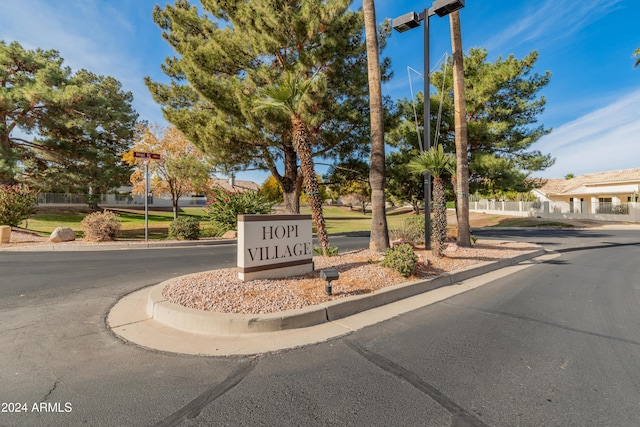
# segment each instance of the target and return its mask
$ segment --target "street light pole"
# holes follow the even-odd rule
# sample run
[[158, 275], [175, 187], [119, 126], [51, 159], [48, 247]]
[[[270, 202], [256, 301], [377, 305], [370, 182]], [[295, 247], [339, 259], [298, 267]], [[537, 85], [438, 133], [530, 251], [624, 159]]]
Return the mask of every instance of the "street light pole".
[[144, 202], [145, 214], [145, 242], [149, 241], [148, 240], [149, 232], [148, 216], [148, 206], [149, 184], [149, 168], [150, 158], [146, 158], [144, 161], [145, 169], [145, 198]]
[[[424, 103], [423, 111], [424, 115], [423, 138], [423, 142], [424, 150], [428, 152], [431, 148], [430, 137], [430, 49], [429, 16], [429, 11], [426, 7], [423, 13], [424, 31]], [[429, 172], [425, 172], [423, 184], [424, 188], [425, 218], [425, 250], [431, 250], [431, 220], [430, 216], [431, 186], [431, 176]]]
[[[435, 0], [431, 8], [427, 7], [423, 12], [418, 15], [414, 12], [410, 12], [393, 20], [392, 27], [399, 32], [404, 32], [419, 26], [421, 21], [424, 22], [424, 125], [423, 129], [424, 135], [423, 139], [425, 151], [430, 150], [431, 146], [430, 141], [430, 52], [429, 25], [429, 17], [436, 13], [440, 18], [464, 7], [464, 0]], [[431, 176], [427, 171], [424, 175], [425, 228], [425, 249], [431, 249], [431, 228], [430, 211], [431, 189]]]

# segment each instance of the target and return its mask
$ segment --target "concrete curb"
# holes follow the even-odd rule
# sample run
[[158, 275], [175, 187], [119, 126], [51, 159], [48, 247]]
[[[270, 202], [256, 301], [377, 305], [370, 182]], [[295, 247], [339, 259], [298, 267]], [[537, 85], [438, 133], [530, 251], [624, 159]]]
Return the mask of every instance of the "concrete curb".
[[0, 251], [30, 252], [41, 251], [45, 252], [52, 251], [62, 252], [63, 251], [90, 251], [113, 250], [159, 249], [177, 247], [195, 247], [228, 244], [236, 244], [236, 239], [222, 239], [220, 240], [198, 240], [180, 241], [164, 242], [160, 241], [138, 242], [119, 242], [75, 244], [52, 244], [54, 243], [40, 245], [10, 246], [5, 247], [0, 244]]
[[232, 335], [262, 332], [271, 332], [309, 327], [323, 323], [330, 322], [442, 287], [447, 286], [546, 254], [545, 249], [541, 248], [513, 257], [479, 264], [429, 279], [404, 283], [384, 288], [370, 294], [348, 297], [304, 308], [275, 313], [256, 315], [246, 315], [210, 312], [189, 308], [167, 301], [162, 295], [162, 290], [175, 278], [161, 283], [151, 288], [148, 294], [146, 312], [152, 319], [164, 325], [181, 331], [199, 334], [216, 335]]

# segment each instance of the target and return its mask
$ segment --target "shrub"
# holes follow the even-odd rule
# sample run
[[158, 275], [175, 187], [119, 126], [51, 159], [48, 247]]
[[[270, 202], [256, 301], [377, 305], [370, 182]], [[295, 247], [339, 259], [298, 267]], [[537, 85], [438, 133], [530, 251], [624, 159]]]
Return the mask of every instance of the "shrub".
[[[338, 255], [339, 251], [339, 248], [334, 246], [328, 246], [326, 256], [330, 257]], [[326, 255], [323, 252], [322, 247], [318, 246], [314, 246], [313, 248], [314, 252], [317, 256], [322, 256]]]
[[33, 211], [37, 201], [38, 191], [30, 190], [28, 187], [15, 185], [11, 186], [5, 185], [0, 185], [0, 225], [18, 226], [23, 221], [29, 218]]
[[100, 242], [104, 241], [115, 240], [121, 225], [117, 218], [117, 215], [112, 212], [106, 210], [103, 212], [95, 212], [88, 215], [81, 221], [81, 226], [84, 233], [84, 240], [91, 241], [96, 241]]
[[425, 237], [425, 220], [424, 215], [412, 215], [404, 220], [399, 228], [390, 231], [390, 236], [392, 241], [399, 240], [407, 240], [415, 243], [416, 244], [424, 243]]
[[256, 192], [251, 191], [239, 192], [228, 192], [219, 187], [215, 187], [210, 194], [208, 203], [206, 207], [207, 214], [207, 218], [214, 226], [225, 231], [237, 229], [237, 216], [243, 214], [267, 214], [271, 213], [273, 203], [268, 201], [264, 196]]
[[418, 260], [418, 256], [414, 252], [412, 247], [407, 244], [401, 244], [392, 249], [387, 249], [381, 265], [395, 270], [404, 277], [409, 277], [415, 269]]
[[199, 219], [192, 217], [184, 216], [186, 217], [178, 217], [172, 221], [169, 227], [168, 234], [169, 238], [189, 240], [197, 240], [200, 235], [200, 228]]

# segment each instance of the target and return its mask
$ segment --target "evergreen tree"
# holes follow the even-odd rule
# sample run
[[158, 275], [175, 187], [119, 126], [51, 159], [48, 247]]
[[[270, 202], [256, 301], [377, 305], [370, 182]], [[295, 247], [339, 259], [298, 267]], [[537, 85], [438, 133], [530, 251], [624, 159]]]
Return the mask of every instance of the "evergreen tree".
[[217, 165], [242, 166], [269, 170], [283, 187], [286, 211], [296, 212], [303, 178], [299, 173], [290, 117], [271, 111], [256, 112], [254, 108], [260, 98], [262, 88], [284, 84], [287, 73], [308, 79], [320, 72], [324, 86], [315, 91], [315, 98], [309, 98], [301, 105], [313, 156], [342, 157], [359, 150], [366, 151], [368, 138], [367, 72], [362, 13], [349, 10], [350, 0], [330, 0], [322, 2], [295, 0], [278, 1], [250, 0], [242, 2], [227, 0], [202, 0], [203, 15], [186, 0], [177, 0], [175, 6], [155, 7], [153, 19], [163, 31], [163, 37], [175, 50], [178, 56], [167, 59], [162, 69], [171, 79], [170, 85], [154, 82], [147, 78], [146, 82], [156, 101], [162, 105], [165, 117], [179, 129]]
[[19, 173], [21, 180], [46, 191], [82, 191], [95, 194], [108, 191], [126, 181], [129, 169], [119, 157], [132, 143], [137, 115], [131, 106], [132, 93], [122, 91], [121, 83], [111, 77], [98, 76], [84, 69], [74, 73], [67, 67], [62, 66], [63, 60], [55, 50], [45, 50], [26, 51], [16, 41], [8, 45], [0, 41], [0, 182], [13, 183]]
[[[530, 172], [544, 170], [553, 164], [554, 160], [550, 155], [531, 149], [532, 144], [551, 131], [540, 125], [535, 125], [545, 106], [545, 98], [538, 95], [539, 91], [547, 85], [550, 79], [550, 73], [541, 74], [531, 73], [538, 54], [533, 52], [520, 61], [511, 55], [506, 59], [499, 58], [492, 63], [486, 61], [487, 53], [485, 49], [472, 48], [464, 58], [464, 73], [470, 178], [470, 193], [477, 192], [491, 196], [509, 190], [524, 192], [531, 190], [533, 182], [529, 177]], [[432, 129], [440, 128], [440, 133], [432, 135], [435, 143], [442, 143], [446, 152], [454, 152], [455, 131], [451, 63], [448, 64], [446, 75], [442, 70], [433, 74], [432, 82], [437, 91], [431, 98]], [[398, 101], [397, 113], [400, 118], [400, 125], [389, 133], [389, 143], [406, 150], [419, 148], [412, 103], [405, 99]], [[422, 133], [422, 93], [416, 96], [415, 107], [418, 113], [418, 130]], [[441, 118], [437, 114], [444, 77], [444, 99]]]
[[[530, 172], [543, 170], [554, 164], [551, 156], [531, 149], [532, 144], [551, 131], [537, 124], [539, 114], [543, 112], [546, 101], [538, 92], [549, 83], [551, 73], [537, 74], [532, 71], [539, 54], [533, 51], [520, 61], [511, 55], [505, 59], [499, 58], [493, 63], [487, 62], [487, 49], [471, 48], [464, 59], [465, 91], [470, 172], [470, 190], [484, 193], [509, 190], [526, 191], [532, 187], [527, 179]], [[439, 92], [435, 95], [439, 99], [444, 77], [444, 109], [453, 112], [452, 73], [435, 72], [431, 80]], [[451, 146], [455, 132], [450, 122], [446, 121], [442, 124], [443, 143]]]

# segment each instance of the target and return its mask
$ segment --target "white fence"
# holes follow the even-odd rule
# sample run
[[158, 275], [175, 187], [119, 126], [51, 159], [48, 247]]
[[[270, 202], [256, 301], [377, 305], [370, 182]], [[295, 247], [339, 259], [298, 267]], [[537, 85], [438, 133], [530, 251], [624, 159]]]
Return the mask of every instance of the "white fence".
[[[61, 205], [86, 205], [88, 196], [84, 194], [56, 193], [40, 193], [38, 196], [38, 205], [48, 206]], [[137, 207], [144, 206], [144, 197], [137, 195], [133, 196], [128, 194], [103, 194], [99, 196], [98, 205], [106, 207]], [[199, 206], [204, 207], [206, 203], [206, 197], [202, 196], [184, 196], [179, 199], [179, 207], [195, 207]], [[149, 207], [172, 207], [171, 199], [168, 197], [149, 196], [148, 203]]]
[[552, 220], [557, 219], [587, 219], [605, 221], [640, 222], [640, 203], [633, 202], [611, 203], [595, 202], [591, 204], [587, 202], [579, 202], [572, 204], [565, 202], [523, 202], [505, 201], [480, 200], [469, 202], [470, 211], [499, 215], [503, 215], [527, 217], [534, 217]]

